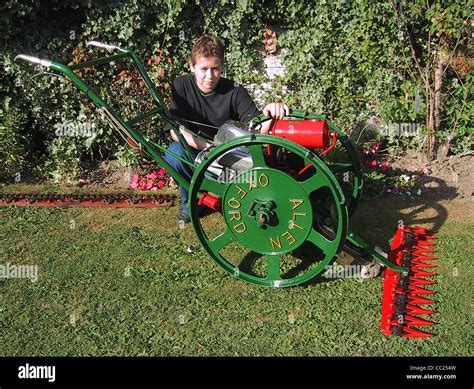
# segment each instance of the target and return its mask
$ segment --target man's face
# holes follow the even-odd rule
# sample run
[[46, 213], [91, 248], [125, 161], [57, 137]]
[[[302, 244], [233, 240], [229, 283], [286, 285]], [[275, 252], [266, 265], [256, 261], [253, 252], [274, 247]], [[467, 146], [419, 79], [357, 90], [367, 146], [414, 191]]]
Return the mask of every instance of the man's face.
[[200, 56], [195, 59], [195, 65], [190, 64], [191, 71], [195, 74], [196, 81], [199, 88], [202, 92], [207, 93], [211, 92], [217, 85], [222, 73], [223, 65], [220, 59], [213, 56], [209, 57]]

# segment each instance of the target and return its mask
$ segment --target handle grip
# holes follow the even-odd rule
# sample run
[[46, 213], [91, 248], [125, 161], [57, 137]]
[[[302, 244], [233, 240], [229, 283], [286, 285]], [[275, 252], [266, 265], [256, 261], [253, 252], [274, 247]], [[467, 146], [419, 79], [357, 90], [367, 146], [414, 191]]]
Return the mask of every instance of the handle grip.
[[19, 59], [32, 63], [38, 64], [41, 66], [48, 68], [51, 66], [52, 62], [51, 60], [43, 59], [38, 58], [33, 56], [21, 54], [18, 54], [14, 59], [15, 62], [18, 58]]
[[116, 50], [118, 50], [123, 52], [126, 51], [118, 46], [109, 44], [97, 41], [90, 41], [85, 45], [90, 46], [94, 46], [102, 48], [104, 48], [110, 52]]

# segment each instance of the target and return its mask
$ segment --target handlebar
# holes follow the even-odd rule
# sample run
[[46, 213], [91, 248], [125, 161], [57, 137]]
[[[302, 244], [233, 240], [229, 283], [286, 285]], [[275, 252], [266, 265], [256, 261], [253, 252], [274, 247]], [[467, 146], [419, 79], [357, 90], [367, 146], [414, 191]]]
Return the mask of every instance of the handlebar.
[[51, 66], [52, 62], [51, 60], [43, 59], [38, 58], [33, 56], [21, 54], [18, 54], [14, 59], [15, 62], [18, 58], [19, 59], [32, 63], [38, 64], [47, 68], [49, 68]]
[[[47, 68], [51, 67], [52, 61], [47, 59], [41, 59], [37, 57], [32, 56], [23, 54], [18, 54], [14, 59], [15, 62], [19, 59], [32, 63], [34, 63]], [[94, 46], [104, 48], [109, 51], [118, 50], [122, 52], [127, 51], [115, 45], [112, 45], [97, 41], [89, 41], [86, 46]]]
[[126, 50], [119, 47], [119, 46], [108, 44], [102, 42], [96, 41], [90, 41], [85, 45], [90, 46], [94, 46], [104, 48], [110, 52], [116, 50], [118, 50], [122, 52], [125, 52]]

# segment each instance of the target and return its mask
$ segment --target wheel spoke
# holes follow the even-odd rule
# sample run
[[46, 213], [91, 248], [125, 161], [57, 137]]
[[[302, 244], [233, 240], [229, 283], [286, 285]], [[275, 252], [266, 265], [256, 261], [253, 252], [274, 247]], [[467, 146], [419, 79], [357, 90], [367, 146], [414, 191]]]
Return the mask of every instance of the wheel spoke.
[[324, 177], [322, 173], [317, 172], [317, 173], [312, 176], [301, 183], [301, 184], [303, 188], [308, 194], [316, 190], [322, 188], [320, 187], [328, 186], [327, 182], [325, 181], [323, 177]]
[[225, 232], [211, 240], [208, 241], [209, 244], [216, 253], [217, 253], [228, 244], [233, 240], [233, 235], [229, 228], [227, 228]]
[[313, 229], [309, 235], [308, 238], [309, 242], [310, 241], [318, 247], [326, 254], [328, 253], [332, 246], [333, 246], [334, 242], [329, 240], [325, 237], [315, 230]]
[[267, 164], [264, 157], [263, 150], [263, 146], [259, 144], [255, 144], [257, 145], [251, 145], [247, 146], [252, 158], [253, 166], [254, 168], [260, 166], [266, 167], [268, 165]]
[[266, 279], [269, 280], [279, 280], [280, 278], [280, 255], [267, 255], [267, 275]]

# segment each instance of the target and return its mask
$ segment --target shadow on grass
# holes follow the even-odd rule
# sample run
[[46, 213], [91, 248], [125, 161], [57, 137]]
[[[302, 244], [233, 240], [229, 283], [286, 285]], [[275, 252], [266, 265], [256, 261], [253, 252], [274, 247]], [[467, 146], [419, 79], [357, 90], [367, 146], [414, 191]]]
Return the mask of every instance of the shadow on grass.
[[[297, 265], [291, 268], [281, 275], [282, 279], [290, 279], [302, 274], [311, 269], [309, 268], [316, 266], [323, 258], [322, 252], [318, 249], [319, 253], [315, 256], [315, 246], [311, 243], [305, 242], [291, 254], [300, 261]], [[254, 264], [264, 255], [254, 252], [247, 253], [239, 264], [239, 270], [257, 277], [262, 277], [253, 271]], [[335, 279], [320, 277], [316, 277], [311, 280], [319, 280], [315, 283], [324, 283], [334, 281]], [[305, 285], [310, 281], [308, 281], [298, 286]], [[321, 280], [317, 279], [321, 278]]]
[[[424, 177], [422, 192], [432, 191], [437, 193], [431, 193], [428, 200], [422, 197], [416, 197], [388, 196], [374, 200], [360, 202], [359, 207], [349, 222], [349, 231], [355, 233], [373, 247], [378, 246], [388, 253], [390, 244], [400, 222], [410, 227], [421, 226], [437, 231], [441, 229], [448, 217], [447, 209], [439, 202], [456, 199], [457, 188], [448, 186], [445, 181], [435, 177]], [[282, 278], [289, 279], [303, 273], [321, 259], [315, 258], [314, 245], [312, 248], [304, 244], [292, 253], [300, 261], [297, 265], [285, 272]], [[239, 267], [243, 271], [252, 273], [251, 269], [256, 260], [260, 258], [260, 254], [253, 252], [244, 257]], [[318, 284], [323, 284], [337, 280], [337, 278], [326, 278], [320, 274], [298, 287], [306, 287]], [[350, 252], [355, 260], [350, 265], [363, 265], [368, 258], [360, 258]]]
[[[379, 245], [390, 242], [400, 222], [411, 227], [422, 225], [430, 229], [437, 231], [441, 229], [448, 217], [448, 213], [446, 209], [440, 202], [456, 198], [457, 192], [456, 188], [448, 186], [445, 181], [434, 177], [426, 177], [424, 184], [423, 193], [430, 192], [429, 200], [422, 197], [391, 196], [369, 201], [361, 201], [358, 209], [349, 224], [351, 232], [356, 233], [365, 239]], [[435, 184], [436, 188], [430, 188]], [[377, 239], [378, 243], [373, 240]]]

